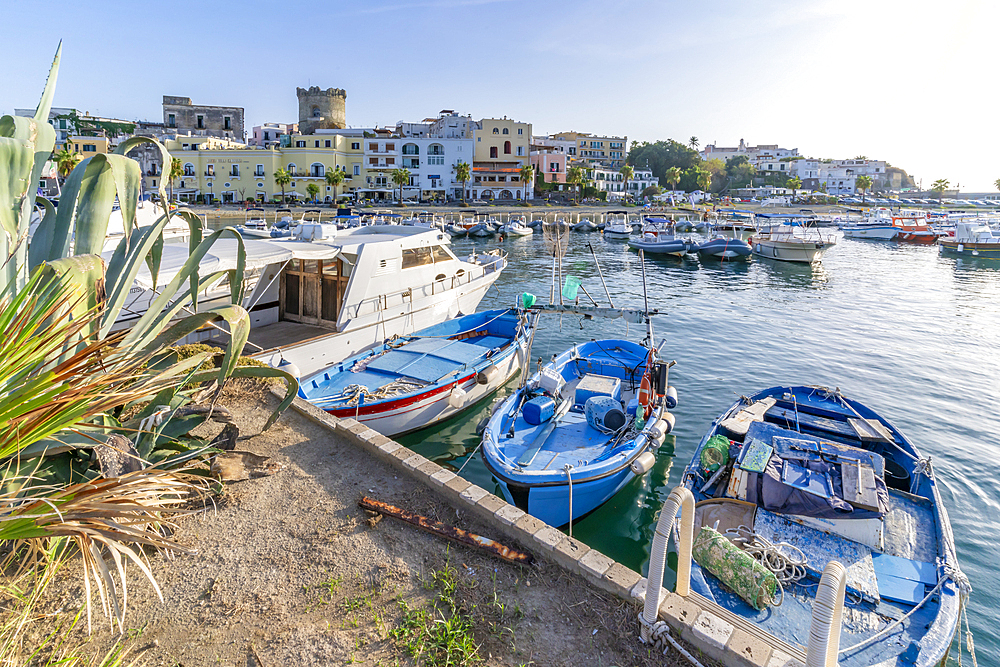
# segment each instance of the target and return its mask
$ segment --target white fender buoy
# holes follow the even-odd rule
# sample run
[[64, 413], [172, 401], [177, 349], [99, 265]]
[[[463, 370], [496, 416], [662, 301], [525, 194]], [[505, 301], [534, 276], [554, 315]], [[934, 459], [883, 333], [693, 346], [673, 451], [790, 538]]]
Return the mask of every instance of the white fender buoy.
[[453, 389], [449, 397], [449, 405], [455, 409], [459, 409], [463, 407], [466, 395], [466, 391], [456, 385]]
[[282, 358], [276, 367], [279, 370], [286, 372], [297, 380], [301, 379], [301, 372], [295, 364]]
[[677, 406], [678, 400], [677, 392], [676, 388], [672, 386], [668, 386], [665, 396], [665, 404], [668, 409], [673, 409]]
[[630, 463], [630, 468], [633, 473], [638, 476], [643, 475], [651, 469], [655, 463], [655, 457], [650, 451], [645, 451]]
[[494, 381], [499, 373], [499, 370], [494, 363], [478, 372], [476, 379], [478, 385], [489, 385]]

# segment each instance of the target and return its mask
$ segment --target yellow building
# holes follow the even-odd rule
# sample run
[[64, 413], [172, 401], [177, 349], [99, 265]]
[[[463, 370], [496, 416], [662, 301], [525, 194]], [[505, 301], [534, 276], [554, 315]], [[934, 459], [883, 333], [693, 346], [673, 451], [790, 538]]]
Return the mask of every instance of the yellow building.
[[[175, 198], [192, 202], [241, 202], [251, 198], [268, 201], [281, 197], [282, 188], [275, 183], [274, 174], [281, 169], [287, 170], [292, 179], [284, 188], [285, 196], [303, 200], [309, 198], [308, 185], [313, 182], [319, 189], [316, 200], [333, 203], [339, 195], [352, 194], [362, 186], [362, 165], [361, 130], [346, 130], [339, 133], [308, 135], [290, 135], [287, 146], [251, 147], [221, 138], [181, 135], [163, 142], [173, 157], [181, 161], [184, 173], [172, 183]], [[162, 176], [162, 167], [144, 166], [146, 190], [155, 190]], [[336, 190], [326, 182], [326, 173], [335, 169], [344, 172], [345, 178]]]
[[473, 181], [468, 185], [473, 199], [521, 200], [531, 198], [531, 183], [522, 182], [520, 168], [530, 163], [531, 124], [507, 119], [485, 118], [478, 122], [474, 134]]
[[68, 150], [80, 154], [83, 159], [90, 157], [96, 154], [105, 154], [109, 153], [110, 142], [105, 136], [83, 136], [75, 135], [68, 137], [65, 145]]
[[573, 146], [569, 149], [569, 157], [571, 165], [598, 165], [607, 169], [619, 169], [624, 166], [627, 153], [628, 141], [627, 137], [600, 136], [574, 131], [551, 134], [549, 139], [573, 142]]

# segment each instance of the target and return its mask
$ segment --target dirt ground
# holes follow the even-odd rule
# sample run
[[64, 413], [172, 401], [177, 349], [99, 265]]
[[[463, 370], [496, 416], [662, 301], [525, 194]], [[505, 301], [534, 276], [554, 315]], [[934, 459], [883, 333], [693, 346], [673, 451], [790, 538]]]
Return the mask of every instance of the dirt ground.
[[[175, 537], [182, 544], [197, 549], [197, 555], [152, 556], [153, 571], [164, 595], [162, 604], [135, 568], [131, 568], [126, 626], [137, 664], [188, 667], [200, 665], [276, 666], [285, 665], [421, 665], [406, 648], [411, 612], [441, 599], [443, 587], [468, 619], [480, 659], [461, 664], [504, 665], [640, 666], [689, 664], [679, 655], [663, 656], [638, 642], [637, 606], [615, 599], [540, 557], [532, 566], [518, 566], [446, 541], [388, 517], [375, 522], [356, 503], [364, 495], [505, 541], [468, 512], [290, 410], [265, 434], [259, 431], [276, 401], [261, 387], [226, 393], [222, 402], [236, 413], [242, 432], [237, 448], [272, 458], [275, 474], [228, 484], [212, 510], [182, 518]], [[83, 587], [78, 568], [64, 569], [44, 608], [56, 619], [77, 613], [83, 602]], [[115, 640], [107, 620], [97, 612], [92, 646], [95, 656]], [[448, 607], [439, 603], [428, 622], [443, 621]]]

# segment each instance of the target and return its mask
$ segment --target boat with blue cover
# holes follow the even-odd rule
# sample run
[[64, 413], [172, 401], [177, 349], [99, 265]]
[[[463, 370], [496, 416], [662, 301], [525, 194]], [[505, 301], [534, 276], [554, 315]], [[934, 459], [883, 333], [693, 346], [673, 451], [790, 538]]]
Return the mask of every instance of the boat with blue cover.
[[533, 326], [529, 314], [515, 309], [498, 309], [458, 317], [406, 336], [394, 337], [375, 349], [352, 357], [304, 378], [300, 381], [299, 396], [335, 416], [353, 418], [388, 436], [414, 431], [452, 417], [490, 394], [511, 379], [521, 368], [526, 357], [527, 341]]
[[946, 657], [958, 624], [962, 605], [971, 588], [959, 568], [951, 527], [930, 462], [893, 424], [870, 408], [833, 390], [812, 386], [778, 386], [743, 397], [713, 422], [684, 472], [682, 483], [695, 497], [693, 558], [690, 589], [798, 651], [809, 644], [813, 608], [819, 605], [817, 583], [831, 561], [838, 561], [847, 572], [838, 664], [853, 667], [873, 665], [937, 665]]
[[[582, 517], [606, 502], [634, 477], [646, 474], [655, 462], [655, 453], [674, 424], [668, 409], [676, 404], [676, 394], [667, 384], [669, 363], [663, 360], [656, 349], [625, 340], [607, 339], [578, 344], [560, 354], [495, 408], [483, 431], [482, 458], [508, 501], [553, 526], [562, 526]], [[645, 315], [637, 311], [624, 311], [631, 321], [641, 322]], [[599, 308], [574, 307], [574, 312], [593, 316]]]

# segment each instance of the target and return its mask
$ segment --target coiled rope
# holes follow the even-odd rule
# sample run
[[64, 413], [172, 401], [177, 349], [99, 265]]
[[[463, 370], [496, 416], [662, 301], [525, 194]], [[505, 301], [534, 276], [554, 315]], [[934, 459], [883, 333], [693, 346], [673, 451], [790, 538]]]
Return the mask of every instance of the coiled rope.
[[725, 536], [740, 547], [775, 575], [778, 582], [781, 598], [774, 606], [780, 606], [783, 599], [785, 585], [797, 583], [807, 575], [805, 566], [808, 561], [803, 552], [798, 548], [787, 542], [774, 543], [741, 524], [738, 528], [726, 530]]

